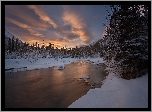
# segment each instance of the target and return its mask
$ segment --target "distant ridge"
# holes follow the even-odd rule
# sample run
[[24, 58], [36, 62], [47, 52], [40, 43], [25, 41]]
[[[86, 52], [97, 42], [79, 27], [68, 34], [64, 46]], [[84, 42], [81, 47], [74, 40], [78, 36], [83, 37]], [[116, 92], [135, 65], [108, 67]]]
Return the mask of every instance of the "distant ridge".
[[15, 40], [13, 41], [16, 41], [17, 38], [19, 42], [22, 43], [24, 43], [22, 41], [12, 34], [11, 33], [6, 30], [8, 29], [5, 29], [5, 43], [6, 45], [9, 38], [12, 39], [13, 37], [13, 35]]

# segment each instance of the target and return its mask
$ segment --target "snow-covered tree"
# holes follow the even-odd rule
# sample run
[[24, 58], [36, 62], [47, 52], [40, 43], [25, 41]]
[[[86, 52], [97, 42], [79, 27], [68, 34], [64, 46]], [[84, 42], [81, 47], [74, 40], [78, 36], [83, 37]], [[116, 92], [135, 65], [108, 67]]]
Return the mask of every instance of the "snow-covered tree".
[[107, 26], [106, 32], [103, 43], [104, 45], [104, 58], [106, 61], [106, 63], [109, 68], [109, 72], [114, 72], [121, 77], [127, 79], [135, 78], [144, 74], [146, 74], [142, 72], [149, 67], [147, 66], [148, 58], [148, 27], [147, 18], [148, 16], [141, 15], [140, 10], [140, 5], [121, 5], [120, 8], [116, 8], [113, 6], [114, 11], [112, 16], [111, 17], [109, 26]]

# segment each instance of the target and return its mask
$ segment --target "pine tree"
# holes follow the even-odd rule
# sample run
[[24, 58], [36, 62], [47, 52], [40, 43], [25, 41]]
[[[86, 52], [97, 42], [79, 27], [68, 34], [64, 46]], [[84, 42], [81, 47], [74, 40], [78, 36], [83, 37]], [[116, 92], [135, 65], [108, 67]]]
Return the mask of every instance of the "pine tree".
[[[147, 33], [143, 34], [143, 27], [147, 26], [149, 24], [144, 23], [142, 19], [147, 17], [141, 17], [141, 15], [139, 12], [139, 5], [121, 5], [119, 9], [113, 8], [114, 10], [112, 17], [111, 15], [110, 24], [108, 28], [107, 26], [106, 33], [103, 43], [104, 43], [104, 58], [107, 62], [107, 64], [112, 72], [116, 72], [121, 77], [126, 79], [135, 78], [142, 75], [144, 75], [140, 73], [147, 67], [146, 62], [148, 62], [143, 59], [143, 55], [146, 55], [146, 57], [148, 52], [149, 51], [145, 52], [144, 48], [148, 48], [148, 45], [146, 44], [148, 35], [147, 29], [144, 31]], [[145, 41], [143, 41], [142, 42], [140, 37], [143, 37], [141, 38]], [[143, 35], [145, 36], [141, 36], [142, 35]]]
[[12, 40], [11, 44], [12, 42], [12, 46], [11, 49], [12, 47], [11, 51], [14, 52], [15, 41], [15, 37], [13, 35]]
[[19, 48], [18, 45], [19, 42], [17, 37], [16, 39], [15, 44], [15, 48], [17, 52]]

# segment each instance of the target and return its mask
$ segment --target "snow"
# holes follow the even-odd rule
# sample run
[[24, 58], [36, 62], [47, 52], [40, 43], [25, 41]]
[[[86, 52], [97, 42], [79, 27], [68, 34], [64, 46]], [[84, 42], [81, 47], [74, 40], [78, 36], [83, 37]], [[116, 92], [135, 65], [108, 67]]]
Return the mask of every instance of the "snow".
[[68, 108], [148, 108], [148, 74], [145, 75], [139, 78], [129, 80], [121, 79], [123, 78], [114, 77], [114, 75], [113, 74], [109, 74], [104, 81], [104, 83], [101, 87], [101, 88], [90, 89], [87, 93], [87, 94], [83, 96], [76, 101], [71, 104]]
[[89, 79], [89, 76], [82, 76], [81, 78], [85, 80], [85, 79]]
[[75, 62], [79, 60], [85, 61], [89, 61], [93, 63], [94, 64], [103, 63], [103, 62], [102, 58], [84, 58], [86, 59], [82, 58], [80, 59], [74, 58], [64, 58], [56, 60], [57, 59], [52, 58], [48, 59], [50, 58], [41, 58], [37, 60], [33, 59], [5, 59], [5, 69], [16, 68], [11, 70], [5, 71], [7, 72], [11, 72], [9, 71], [14, 72], [20, 71], [31, 70], [38, 69], [47, 68], [55, 66], [64, 66], [65, 64], [69, 64], [73, 62]]
[[63, 70], [64, 69], [64, 65], [60, 65], [56, 68], [59, 70]]
[[95, 88], [95, 86], [93, 85], [91, 85], [91, 88]]
[[12, 39], [13, 37], [14, 36], [5, 29], [5, 36], [6, 36]]
[[[87, 94], [83, 96], [71, 104], [68, 108], [147, 108], [148, 106], [148, 74], [136, 79], [127, 80], [120, 78], [116, 77], [112, 72], [109, 72], [109, 74], [103, 82], [102, 80], [103, 86], [102, 84], [101, 88], [90, 89], [87, 93]], [[84, 58], [79, 59], [73, 58], [64, 58], [56, 60], [57, 59], [51, 58], [44, 58], [46, 59], [41, 58], [37, 60], [31, 59], [5, 59], [5, 69], [16, 68], [20, 68], [18, 69], [14, 69], [7, 72], [12, 72], [30, 70], [45, 68], [56, 66], [58, 66], [57, 68], [61, 66], [63, 67], [67, 64], [81, 60], [81, 62], [85, 61], [92, 62], [92, 64], [97, 64], [102, 63], [104, 62], [102, 58], [88, 58], [84, 59]], [[82, 78], [88, 78], [87, 76], [83, 76]], [[93, 88], [93, 84], [92, 87]]]
[[[14, 38], [14, 39], [18, 39], [17, 38], [16, 36], [13, 35], [9, 32], [5, 29], [5, 36], [11, 39], [13, 38], [13, 37], [14, 36]], [[19, 39], [18, 42], [22, 43], [21, 39], [20, 41]], [[5, 42], [5, 44], [6, 44], [6, 43]]]

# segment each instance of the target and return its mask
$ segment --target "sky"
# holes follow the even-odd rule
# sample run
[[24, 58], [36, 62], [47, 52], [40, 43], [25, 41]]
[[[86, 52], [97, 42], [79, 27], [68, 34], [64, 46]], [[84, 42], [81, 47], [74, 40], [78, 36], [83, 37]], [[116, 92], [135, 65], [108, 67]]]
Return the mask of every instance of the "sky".
[[6, 29], [15, 36], [24, 42], [29, 42], [27, 43], [32, 44], [38, 42], [41, 46], [44, 39], [44, 44], [47, 45], [50, 43], [64, 47], [64, 46], [68, 47], [72, 47], [84, 45], [87, 45], [98, 40], [102, 38], [105, 30], [105, 26], [103, 26], [103, 23], [108, 24], [108, 22], [106, 18], [108, 14], [106, 10], [107, 8], [110, 12], [110, 8], [109, 6], [101, 5], [5, 5], [5, 29]]

